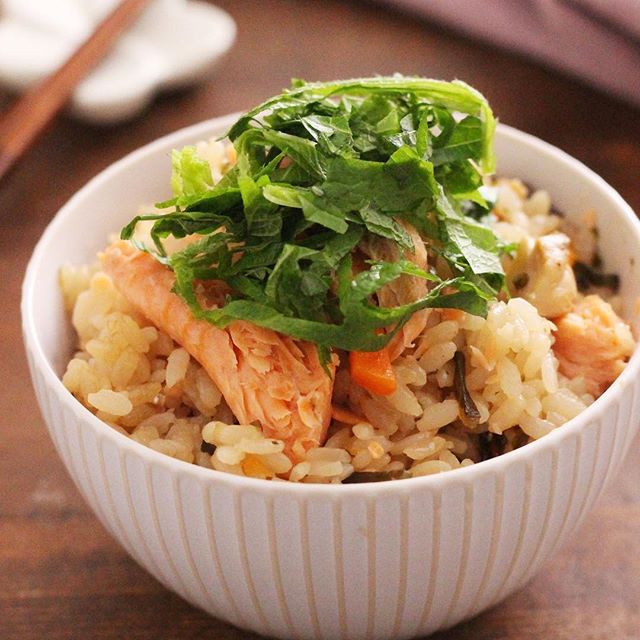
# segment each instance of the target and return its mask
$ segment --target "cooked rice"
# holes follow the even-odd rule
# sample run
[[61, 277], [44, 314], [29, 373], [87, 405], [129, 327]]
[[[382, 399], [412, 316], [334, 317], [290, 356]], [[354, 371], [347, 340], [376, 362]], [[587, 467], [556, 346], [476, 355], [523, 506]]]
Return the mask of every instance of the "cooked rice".
[[[459, 312], [433, 311], [421, 336], [393, 363], [399, 387], [390, 397], [375, 396], [350, 381], [348, 366], [341, 366], [336, 375], [333, 404], [347, 409], [361, 419], [355, 425], [333, 420], [324, 447], [309, 450], [295, 466], [283, 452], [284, 442], [267, 438], [255, 425], [239, 425], [205, 370], [178, 344], [136, 312], [114, 286], [110, 278], [96, 267], [66, 267], [61, 271], [61, 288], [79, 339], [79, 350], [69, 363], [62, 382], [90, 411], [125, 435], [150, 448], [183, 461], [239, 475], [299, 482], [341, 482], [356, 472], [387, 472], [392, 476], [420, 476], [452, 470], [486, 458], [482, 442], [497, 442], [501, 454], [545, 435], [577, 415], [594, 400], [580, 377], [570, 380], [561, 375], [552, 347], [554, 324], [540, 315], [534, 306], [520, 297], [492, 303], [486, 319]], [[571, 227], [551, 211], [551, 199], [545, 191], [530, 192], [520, 180], [500, 180], [494, 227], [504, 241], [520, 242], [562, 229], [572, 237], [575, 251], [586, 258], [595, 254], [594, 233]], [[479, 426], [467, 427], [454, 390], [454, 353], [462, 350], [466, 359], [466, 384], [480, 415]], [[222, 165], [234, 161], [218, 142], [201, 148], [220, 176]]]

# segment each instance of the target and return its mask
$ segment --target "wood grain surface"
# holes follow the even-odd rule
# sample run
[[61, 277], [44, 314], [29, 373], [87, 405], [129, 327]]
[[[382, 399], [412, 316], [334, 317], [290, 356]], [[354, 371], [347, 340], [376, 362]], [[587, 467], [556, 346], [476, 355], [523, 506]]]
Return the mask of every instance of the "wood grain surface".
[[[238, 20], [239, 36], [233, 52], [210, 80], [196, 88], [161, 97], [147, 113], [133, 122], [102, 130], [62, 118], [0, 188], [0, 330], [0, 416], [0, 638], [6, 640], [131, 639], [240, 639], [253, 637], [205, 615], [166, 590], [128, 558], [83, 503], [56, 455], [36, 407], [21, 343], [19, 320], [20, 283], [32, 248], [56, 210], [87, 180], [124, 154], [167, 132], [203, 119], [245, 108], [286, 86], [290, 78], [327, 79], [393, 71], [467, 80], [486, 94], [501, 120], [545, 139], [571, 153], [598, 172], [640, 212], [640, 112], [584, 86], [513, 55], [465, 39], [405, 14], [395, 13], [370, 3], [309, 0], [218, 0]], [[640, 441], [636, 441], [615, 484], [601, 499], [569, 544], [555, 554], [530, 584], [494, 609], [434, 639], [640, 639]]]

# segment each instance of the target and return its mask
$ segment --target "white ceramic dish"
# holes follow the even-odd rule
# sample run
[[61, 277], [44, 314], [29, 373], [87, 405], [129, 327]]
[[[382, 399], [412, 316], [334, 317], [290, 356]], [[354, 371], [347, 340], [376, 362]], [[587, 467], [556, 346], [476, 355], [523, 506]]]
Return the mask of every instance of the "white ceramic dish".
[[[169, 458], [126, 438], [97, 419], [66, 391], [59, 379], [75, 342], [58, 291], [57, 272], [63, 262], [88, 263], [104, 245], [106, 236], [128, 221], [140, 203], [156, 202], [169, 194], [169, 149], [225, 132], [233, 117], [202, 123], [167, 136], [129, 155], [97, 176], [62, 208], [37, 245], [24, 280], [22, 309], [25, 343], [37, 397], [56, 448], [78, 488], [104, 525], [140, 565], [191, 603], [238, 626], [271, 636], [287, 638], [408, 638], [450, 626], [500, 601], [527, 581], [540, 565], [572, 532], [617, 471], [637, 429], [640, 377], [638, 352], [613, 386], [579, 417], [540, 440], [501, 457], [445, 474], [395, 482], [337, 486], [276, 483], [215, 472]], [[619, 273], [628, 318], [640, 291], [640, 224], [624, 200], [592, 171], [552, 146], [508, 127], [499, 126], [496, 141], [499, 171], [548, 189], [558, 207], [571, 216], [593, 207], [599, 214], [602, 253], [608, 268]]]
[[[73, 93], [70, 110], [73, 115], [93, 123], [110, 124], [133, 117], [145, 108], [156, 93], [193, 84], [209, 76], [232, 45], [236, 35], [236, 23], [226, 11], [200, 0], [154, 0], [114, 46], [105, 58], [79, 85]], [[103, 18], [118, 5], [119, 0], [0, 0], [0, 84], [13, 91], [22, 91], [56, 71], [92, 32]]]

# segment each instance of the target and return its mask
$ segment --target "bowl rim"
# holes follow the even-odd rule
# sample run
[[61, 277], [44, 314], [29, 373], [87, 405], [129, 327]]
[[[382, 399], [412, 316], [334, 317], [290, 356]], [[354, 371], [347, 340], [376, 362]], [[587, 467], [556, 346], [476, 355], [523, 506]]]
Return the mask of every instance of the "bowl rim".
[[[239, 115], [235, 113], [196, 123], [163, 136], [129, 153], [94, 176], [62, 206], [48, 225], [35, 247], [27, 267], [22, 287], [21, 313], [24, 344], [34, 367], [42, 376], [46, 385], [54, 391], [57, 400], [73, 413], [78, 421], [90, 427], [98, 438], [110, 440], [117, 449], [143, 458], [146, 463], [160, 466], [172, 473], [190, 475], [206, 482], [221, 482], [232, 488], [264, 492], [270, 495], [306, 496], [317, 495], [334, 498], [356, 494], [361, 497], [406, 493], [417, 490], [440, 490], [445, 485], [465, 485], [479, 478], [525, 462], [537, 454], [558, 449], [562, 442], [577, 434], [581, 429], [618, 403], [640, 373], [640, 348], [636, 348], [624, 370], [614, 382], [596, 401], [577, 416], [543, 437], [515, 450], [481, 462], [442, 473], [394, 481], [369, 483], [337, 484], [300, 483], [247, 477], [207, 468], [179, 460], [154, 450], [123, 435], [95, 416], [66, 389], [48, 361], [38, 335], [32, 311], [38, 273], [57, 228], [73, 215], [76, 204], [102, 184], [170, 146], [177, 147], [225, 132]], [[508, 143], [516, 142], [529, 148], [531, 152], [550, 160], [567, 165], [581, 174], [584, 179], [593, 183], [610, 200], [617, 215], [627, 219], [634, 230], [636, 243], [640, 249], [640, 222], [629, 205], [614, 188], [587, 166], [560, 149], [534, 136], [499, 122], [496, 135]]]

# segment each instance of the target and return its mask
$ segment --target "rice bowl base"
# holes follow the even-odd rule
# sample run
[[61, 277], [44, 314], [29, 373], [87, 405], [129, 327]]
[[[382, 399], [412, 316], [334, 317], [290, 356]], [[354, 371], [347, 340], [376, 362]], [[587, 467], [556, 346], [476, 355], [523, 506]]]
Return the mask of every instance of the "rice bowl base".
[[[168, 194], [170, 149], [225, 132], [235, 116], [205, 122], [160, 139], [111, 166], [75, 195], [51, 223], [35, 250], [24, 281], [22, 309], [26, 350], [39, 403], [55, 446], [77, 486], [100, 520], [136, 561], [167, 586], [193, 604], [240, 627], [282, 638], [408, 638], [446, 628], [495, 604], [524, 583], [575, 528], [619, 468], [638, 426], [639, 359], [637, 353], [608, 391], [578, 417], [538, 441], [494, 459], [450, 473], [379, 484], [337, 486], [273, 483], [216, 472], [167, 457], [121, 436], [80, 405], [59, 380], [75, 344], [57, 287], [57, 271], [67, 261], [90, 262], [110, 232], [127, 221], [140, 202], [153, 202]], [[640, 248], [640, 226], [630, 208], [611, 187], [575, 159], [532, 137], [500, 124], [495, 138], [499, 172], [548, 188], [559, 208], [571, 215], [592, 207], [599, 213], [601, 252], [608, 270], [620, 273], [624, 315], [639, 329], [633, 306], [640, 295], [640, 270], [635, 258]]]

